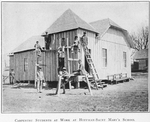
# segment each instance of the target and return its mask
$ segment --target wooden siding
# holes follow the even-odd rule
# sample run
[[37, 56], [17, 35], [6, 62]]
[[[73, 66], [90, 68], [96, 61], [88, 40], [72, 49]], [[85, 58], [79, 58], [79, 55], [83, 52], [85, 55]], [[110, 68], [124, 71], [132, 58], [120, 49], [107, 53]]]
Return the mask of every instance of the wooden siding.
[[[34, 52], [32, 51], [26, 51], [28, 52], [15, 53], [14, 55], [15, 61], [14, 59], [15, 63], [15, 76], [16, 80], [22, 81], [33, 80], [34, 80], [34, 71], [35, 63]], [[25, 72], [24, 67], [24, 61], [25, 57], [27, 60], [27, 69]]]
[[[95, 47], [96, 43], [95, 42], [95, 33], [90, 31], [82, 30], [84, 29], [79, 29], [78, 31], [78, 35], [80, 39], [83, 35], [83, 31], [84, 33], [85, 31], [88, 38], [88, 48], [91, 49], [91, 55], [92, 59], [95, 58], [93, 57], [95, 53], [96, 54], [94, 51], [96, 50]], [[83, 48], [81, 46], [81, 51], [80, 56], [79, 56], [82, 61], [83, 65], [85, 65], [85, 60]]]
[[[74, 42], [74, 38], [77, 34], [77, 30], [69, 30], [71, 31], [66, 31], [50, 35], [50, 39], [52, 40], [51, 47], [52, 50], [57, 50], [60, 45], [60, 42], [62, 38], [65, 38], [65, 41], [68, 37], [68, 42], [70, 47], [73, 43]], [[78, 66], [77, 62], [75, 61], [70, 61], [70, 72], [74, 72], [72, 71], [77, 70]], [[68, 58], [67, 52], [66, 50], [65, 55], [66, 53], [65, 60], [65, 66], [69, 71], [68, 66], [68, 60], [67, 56]], [[71, 55], [68, 57], [73, 58], [77, 58], [77, 55], [74, 55], [70, 53], [72, 51], [69, 51], [69, 55]]]
[[73, 44], [74, 38], [77, 34], [77, 30], [69, 30], [71, 31], [66, 31], [54, 34], [50, 35], [50, 40], [52, 40], [51, 46], [52, 50], [57, 50], [60, 45], [60, 41], [62, 37], [63, 38], [67, 39], [68, 37], [69, 42], [69, 46], [71, 46]]
[[[72, 30], [54, 34], [50, 35], [51, 41], [52, 39], [51, 49], [53, 49], [42, 53], [41, 59], [42, 67], [46, 81], [57, 81], [58, 79], [58, 55], [57, 50], [60, 45], [60, 39], [63, 38], [67, 39], [68, 37], [69, 45], [70, 46], [73, 44], [74, 38], [77, 34], [79, 38], [82, 37], [84, 31], [85, 32], [87, 33], [88, 41], [88, 48], [91, 49], [91, 56], [92, 58], [97, 71], [100, 77], [100, 79], [106, 79], [108, 75], [112, 75], [120, 73], [127, 73], [128, 77], [131, 77], [131, 70], [130, 51], [130, 47], [129, 49], [127, 42], [126, 44], [126, 39], [122, 32], [118, 31], [114, 29], [109, 29], [106, 33], [101, 39], [98, 39], [94, 36], [96, 36], [94, 32], [86, 31], [82, 29], [77, 29], [79, 30]], [[16, 79], [19, 80], [34, 80], [35, 68], [35, 62], [34, 51], [27, 51], [25, 52], [15, 53], [14, 56], [14, 68], [16, 75]], [[68, 69], [68, 59], [67, 50], [64, 51], [66, 51], [65, 62], [65, 66], [71, 74], [73, 71], [78, 69], [78, 65], [77, 61], [70, 61], [69, 65], [70, 69]], [[76, 55], [72, 54], [69, 50], [69, 58], [77, 58], [79, 57], [82, 61], [82, 62], [85, 66], [85, 61], [84, 52], [82, 48], [83, 47], [81, 47], [79, 55]], [[102, 48], [108, 49], [107, 50], [107, 67], [103, 67], [102, 52]], [[127, 67], [123, 67], [123, 52], [126, 52], [127, 56]], [[24, 58], [27, 58], [28, 66], [28, 70], [24, 72]], [[13, 67], [13, 58], [10, 57], [11, 61], [10, 62], [11, 67]]]
[[47, 81], [57, 81], [58, 79], [58, 69], [57, 71], [58, 67], [58, 61], [57, 54], [58, 56], [57, 51], [46, 51], [45, 54], [45, 60], [44, 58], [45, 62], [45, 67], [44, 65], [45, 71], [44, 69], [45, 79]]
[[[94, 50], [93, 59], [98, 71], [100, 78], [105, 79], [108, 75], [112, 75], [120, 73], [127, 73], [128, 77], [131, 77], [131, 72], [130, 49], [127, 44], [124, 36], [121, 32], [114, 29], [109, 29], [103, 37], [99, 40], [95, 40], [96, 45], [95, 46]], [[107, 67], [103, 67], [102, 52], [102, 48], [108, 49], [107, 50]], [[123, 52], [126, 52], [127, 56], [127, 66], [125, 67], [124, 68], [123, 59]], [[94, 55], [97, 54], [99, 55]]]
[[[51, 35], [50, 37], [52, 40], [51, 48], [53, 49], [45, 52], [42, 52], [41, 60], [42, 66], [42, 70], [44, 73], [44, 74], [46, 81], [57, 81], [58, 79], [58, 72], [57, 74], [58, 68], [58, 57], [57, 50], [60, 44], [60, 39], [63, 38], [67, 39], [68, 37], [69, 45], [70, 46], [73, 44], [74, 40], [74, 38], [77, 34], [77, 30], [73, 30], [64, 32], [58, 33], [54, 34], [56, 35]], [[27, 50], [29, 51], [15, 53], [14, 56], [14, 68], [16, 75], [15, 74], [16, 80], [22, 81], [33, 80], [35, 79], [35, 58], [34, 51], [32, 50]], [[78, 65], [77, 62], [73, 61], [71, 61], [70, 64], [70, 71], [73, 72], [73, 71], [78, 69]], [[24, 61], [25, 57], [27, 60], [27, 65], [28, 63], [27, 71], [24, 71]], [[68, 57], [73, 58], [77, 58], [77, 55], [75, 55], [71, 54], [71, 50], [69, 53], [70, 56]], [[66, 68], [68, 68], [67, 54], [66, 52], [65, 63]], [[13, 66], [13, 61], [11, 57], [11, 61], [10, 64], [12, 68]]]
[[[88, 48], [91, 49], [91, 56], [93, 60], [94, 64], [99, 75], [100, 79], [106, 79], [108, 75], [112, 75], [120, 73], [127, 73], [128, 77], [131, 77], [131, 68], [130, 53], [130, 49], [126, 41], [126, 39], [122, 32], [119, 31], [115, 29], [112, 29], [110, 28], [101, 39], [97, 39], [95, 33], [87, 31], [80, 29], [78, 30], [80, 38], [82, 36], [84, 31], [87, 33], [88, 41]], [[107, 67], [105, 67], [103, 66], [102, 53], [102, 48], [108, 49], [107, 50]], [[125, 68], [123, 65], [123, 52], [126, 52], [127, 56], [127, 65]], [[83, 49], [80, 55], [80, 56], [83, 62], [83, 64], [85, 64], [84, 57]]]
[[14, 55], [10, 55], [9, 57], [10, 69], [10, 70], [15, 68], [14, 65]]
[[[14, 71], [15, 69], [15, 74], [16, 80], [23, 81], [33, 81], [35, 78], [35, 55], [34, 51], [28, 51], [26, 52], [15, 53], [14, 55], [15, 59], [14, 61], [15, 65]], [[43, 70], [44, 76], [46, 81], [57, 81], [57, 66], [58, 68], [57, 62], [58, 58], [57, 60], [57, 52], [55, 51], [45, 51], [47, 52], [42, 52], [41, 58], [40, 59], [40, 63], [42, 67], [42, 72]], [[24, 61], [25, 57], [27, 60], [27, 69], [28, 70], [24, 71]], [[13, 63], [9, 64], [12, 65], [12, 64]]]
[[145, 60], [138, 60], [139, 62], [139, 70], [144, 70], [148, 65], [147, 64], [147, 60], [143, 59]]

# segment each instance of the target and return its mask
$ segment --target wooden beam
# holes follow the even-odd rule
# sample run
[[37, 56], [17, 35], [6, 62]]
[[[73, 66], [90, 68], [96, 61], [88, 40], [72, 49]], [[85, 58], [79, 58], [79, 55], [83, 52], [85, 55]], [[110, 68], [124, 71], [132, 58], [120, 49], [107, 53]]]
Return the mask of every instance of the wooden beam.
[[57, 97], [58, 96], [60, 95], [60, 91], [61, 83], [62, 76], [58, 76], [58, 83], [56, 93]]
[[[70, 75], [70, 68], [69, 55], [69, 48], [67, 48], [67, 53], [68, 65], [68, 71]], [[71, 89], [71, 82], [69, 82], [69, 89]], [[67, 37], [67, 47], [69, 44], [68, 38]]]
[[36, 84], [37, 75], [37, 61], [36, 50], [35, 51], [35, 80], [34, 85], [36, 89], [37, 83]]
[[90, 84], [88, 77], [87, 76], [85, 77], [86, 79], [89, 91], [92, 97], [92, 95], [93, 95]]
[[73, 59], [69, 58], [68, 61], [79, 61], [79, 59]]
[[67, 45], [65, 48], [67, 48], [67, 49], [72, 47]]

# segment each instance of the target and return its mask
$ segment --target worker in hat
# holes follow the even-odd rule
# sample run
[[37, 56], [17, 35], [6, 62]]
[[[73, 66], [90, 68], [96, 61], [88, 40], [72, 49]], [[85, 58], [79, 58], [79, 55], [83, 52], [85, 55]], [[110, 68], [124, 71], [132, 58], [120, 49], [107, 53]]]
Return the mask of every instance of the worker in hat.
[[82, 38], [81, 36], [82, 44], [85, 48], [86, 45], [87, 48], [88, 43], [88, 39], [86, 35], [86, 32], [84, 32]]
[[36, 53], [37, 56], [41, 56], [41, 53], [42, 49], [39, 43], [39, 41], [36, 41], [36, 44], [34, 46]]
[[45, 81], [43, 71], [42, 73], [41, 66], [39, 65], [37, 65], [37, 92], [41, 93], [42, 91], [43, 82]]
[[58, 55], [59, 59], [58, 57], [59, 63], [59, 68], [61, 71], [64, 66], [65, 58], [65, 53], [62, 49], [62, 47], [59, 47], [58, 50]]
[[14, 84], [15, 82], [15, 73], [13, 69], [12, 68], [9, 75], [10, 77], [10, 84]]
[[63, 67], [62, 72], [62, 82], [63, 90], [63, 94], [65, 94], [65, 85], [68, 81], [70, 76], [65, 67]]
[[79, 43], [78, 36], [75, 36], [73, 44], [71, 47], [71, 51], [73, 54], [74, 50], [76, 54], [78, 50], [79, 53], [80, 52], [79, 45]]

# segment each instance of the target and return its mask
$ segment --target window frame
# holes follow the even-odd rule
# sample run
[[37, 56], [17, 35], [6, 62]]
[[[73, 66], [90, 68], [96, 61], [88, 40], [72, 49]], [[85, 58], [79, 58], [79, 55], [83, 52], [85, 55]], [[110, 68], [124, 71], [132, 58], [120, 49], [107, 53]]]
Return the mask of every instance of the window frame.
[[124, 50], [123, 55], [123, 66], [126, 67], [127, 67], [127, 54]]
[[28, 62], [27, 58], [24, 58], [24, 71], [25, 73], [28, 69]]
[[103, 67], [107, 67], [108, 65], [108, 58], [107, 60], [108, 56], [108, 53], [106, 48], [102, 48], [102, 57], [103, 63]]

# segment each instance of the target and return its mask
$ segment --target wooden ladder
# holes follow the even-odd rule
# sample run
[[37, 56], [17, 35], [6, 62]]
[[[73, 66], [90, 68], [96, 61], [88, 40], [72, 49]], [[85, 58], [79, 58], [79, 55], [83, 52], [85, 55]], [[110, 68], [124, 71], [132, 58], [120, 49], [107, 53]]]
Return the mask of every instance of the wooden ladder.
[[[91, 55], [88, 48], [83, 46], [83, 48], [85, 55], [86, 58], [91, 72], [93, 77], [93, 80], [95, 84], [97, 91], [99, 86], [98, 87], [99, 83], [101, 86], [99, 87], [103, 87], [100, 80], [97, 72], [95, 66], [91, 57]], [[91, 81], [91, 83], [92, 83], [92, 82]]]

